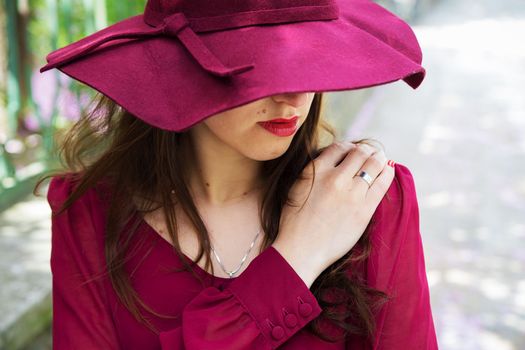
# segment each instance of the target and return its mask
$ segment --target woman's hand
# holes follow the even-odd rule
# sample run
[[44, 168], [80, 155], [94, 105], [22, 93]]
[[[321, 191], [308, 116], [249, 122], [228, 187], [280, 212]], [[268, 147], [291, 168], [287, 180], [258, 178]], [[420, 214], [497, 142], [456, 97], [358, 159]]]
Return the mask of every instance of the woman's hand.
[[[305, 167], [301, 177], [296, 181], [289, 192], [289, 202], [284, 206], [281, 216], [279, 235], [272, 245], [281, 253], [309, 286], [321, 272], [348, 252], [357, 242], [365, 230], [373, 214], [394, 178], [394, 167], [387, 164], [387, 159], [383, 151], [367, 144], [356, 145], [349, 141], [333, 143]], [[371, 176], [373, 181], [370, 187], [365, 180], [356, 175], [363, 169]], [[315, 164], [315, 178], [310, 195], [309, 193], [313, 170]]]

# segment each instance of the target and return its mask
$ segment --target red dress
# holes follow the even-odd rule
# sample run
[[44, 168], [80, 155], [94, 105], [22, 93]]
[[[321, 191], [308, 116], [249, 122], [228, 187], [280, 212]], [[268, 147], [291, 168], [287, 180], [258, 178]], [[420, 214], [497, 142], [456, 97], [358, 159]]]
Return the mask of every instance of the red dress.
[[[53, 350], [108, 349], [140, 350], [151, 349], [173, 350], [220, 349], [236, 350], [247, 349], [366, 349], [359, 340], [351, 338], [345, 343], [329, 344], [302, 329], [320, 314], [321, 308], [305, 283], [277, 250], [270, 246], [257, 256], [239, 276], [231, 279], [212, 276], [196, 264], [195, 270], [210, 283], [204, 287], [188, 272], [169, 272], [170, 267], [183, 267], [171, 245], [143, 220], [139, 226], [140, 236], [146, 238], [147, 244], [133, 254], [126, 264], [126, 270], [132, 274], [131, 283], [143, 300], [158, 313], [181, 317], [165, 319], [146, 313], [151, 323], [161, 332], [159, 336], [136, 320], [119, 301], [107, 276], [81, 286], [87, 278], [104, 269], [103, 229], [105, 212], [95, 189], [90, 189], [64, 213], [52, 219], [52, 248], [50, 261], [53, 279]], [[377, 223], [371, 232], [372, 252], [364, 265], [363, 272], [369, 284], [395, 297], [376, 315], [377, 331], [374, 349], [396, 350], [437, 349], [437, 342], [432, 316], [422, 242], [419, 230], [419, 216], [414, 181], [408, 168], [397, 163], [395, 173], [401, 187], [400, 191], [394, 181], [388, 191], [389, 200], [383, 199], [374, 213]], [[56, 210], [72, 189], [69, 181], [55, 176], [50, 183], [47, 198], [51, 208]], [[148, 248], [152, 248], [150, 254], [143, 259]], [[190, 263], [190, 257], [183, 256]]]

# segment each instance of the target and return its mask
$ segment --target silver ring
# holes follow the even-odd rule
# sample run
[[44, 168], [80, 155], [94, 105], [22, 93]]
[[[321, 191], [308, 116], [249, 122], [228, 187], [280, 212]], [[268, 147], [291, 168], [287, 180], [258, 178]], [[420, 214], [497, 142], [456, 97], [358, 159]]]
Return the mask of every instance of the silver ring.
[[368, 185], [370, 187], [372, 184], [373, 180], [372, 178], [366, 171], [362, 170], [361, 170], [357, 176], [358, 176], [364, 180]]

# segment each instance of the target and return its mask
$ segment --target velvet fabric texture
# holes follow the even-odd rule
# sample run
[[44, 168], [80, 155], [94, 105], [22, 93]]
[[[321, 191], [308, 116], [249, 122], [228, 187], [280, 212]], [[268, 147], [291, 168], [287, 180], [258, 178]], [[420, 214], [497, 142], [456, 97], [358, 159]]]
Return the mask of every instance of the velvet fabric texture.
[[[351, 337], [345, 342], [330, 344], [306, 332], [304, 327], [323, 311], [311, 291], [283, 256], [271, 246], [258, 255], [239, 276], [231, 279], [213, 276], [197, 265], [194, 270], [205, 279], [206, 285], [201, 285], [188, 271], [174, 272], [169, 269], [182, 267], [182, 263], [168, 242], [142, 219], [135, 241], [144, 241], [133, 249], [125, 268], [131, 275], [131, 283], [141, 298], [157, 312], [179, 317], [175, 319], [163, 319], [149, 314], [145, 314], [159, 331], [159, 336], [140, 323], [120, 304], [107, 276], [84, 284], [86, 280], [106, 270], [104, 252], [104, 228], [107, 203], [101, 199], [96, 188], [91, 188], [67, 210], [52, 219], [52, 241], [51, 266], [53, 278], [53, 350], [125, 349], [130, 350], [159, 349], [168, 350], [226, 349], [230, 350], [309, 349], [369, 350], [359, 338]], [[398, 162], [395, 166], [395, 179], [374, 213], [376, 223], [371, 231], [372, 253], [366, 261], [351, 268], [371, 286], [385, 291], [393, 297], [375, 316], [378, 328], [374, 340], [373, 350], [438, 349], [430, 302], [422, 241], [419, 228], [419, 214], [414, 180], [408, 168]], [[72, 191], [72, 183], [66, 178], [53, 177], [47, 195], [51, 208], [55, 211]]]
[[223, 0], [219, 1], [199, 0], [148, 0], [144, 13], [123, 20], [48, 54], [41, 72], [54, 68], [104, 94], [145, 122], [162, 129], [174, 131], [184, 131], [210, 116], [264, 97], [287, 92], [316, 92], [349, 90], [384, 84], [402, 79], [414, 89], [420, 85], [425, 75], [420, 47], [414, 33], [407, 23], [371, 0], [284, 0], [280, 1], [260, 0]]

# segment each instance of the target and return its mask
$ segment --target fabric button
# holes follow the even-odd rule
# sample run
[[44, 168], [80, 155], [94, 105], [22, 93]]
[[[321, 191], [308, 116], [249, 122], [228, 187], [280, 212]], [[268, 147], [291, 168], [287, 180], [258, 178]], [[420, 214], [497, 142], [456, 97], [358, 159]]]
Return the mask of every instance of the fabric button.
[[293, 314], [290, 313], [286, 315], [284, 319], [284, 323], [290, 328], [294, 327], [297, 323], [297, 317]]
[[299, 306], [299, 312], [303, 317], [307, 317], [312, 312], [312, 308], [310, 304], [305, 302], [300, 305]]
[[273, 338], [277, 340], [281, 339], [284, 335], [284, 329], [280, 326], [274, 326], [271, 333]]

